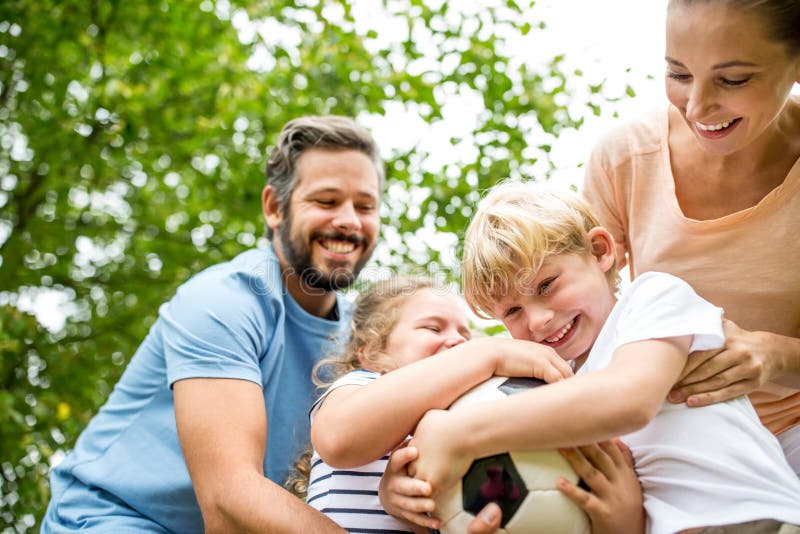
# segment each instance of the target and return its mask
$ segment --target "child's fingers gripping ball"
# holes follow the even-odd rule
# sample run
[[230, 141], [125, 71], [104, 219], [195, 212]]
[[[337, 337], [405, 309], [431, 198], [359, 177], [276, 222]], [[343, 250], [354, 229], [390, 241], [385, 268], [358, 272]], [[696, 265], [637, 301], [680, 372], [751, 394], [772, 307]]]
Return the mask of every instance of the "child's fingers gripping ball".
[[[503, 509], [501, 527], [506, 534], [543, 534], [555, 532], [567, 534], [590, 534], [591, 528], [588, 517], [580, 508], [557, 489], [557, 480], [564, 478], [575, 484], [581, 483], [579, 477], [564, 458], [555, 449], [529, 452], [510, 452], [476, 460], [462, 479], [460, 483], [436, 496], [436, 506], [435, 515], [443, 522], [439, 530], [443, 534], [466, 533], [469, 524], [488, 503], [495, 502]], [[537, 379], [494, 377], [469, 391], [451, 405], [450, 409], [498, 399], [545, 383]]]

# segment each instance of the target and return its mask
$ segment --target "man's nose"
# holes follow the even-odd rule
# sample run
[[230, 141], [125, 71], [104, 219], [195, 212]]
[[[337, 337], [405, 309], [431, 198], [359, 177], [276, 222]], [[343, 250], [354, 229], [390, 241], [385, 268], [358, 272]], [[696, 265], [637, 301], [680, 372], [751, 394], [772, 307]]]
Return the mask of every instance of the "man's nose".
[[333, 226], [340, 230], [351, 232], [359, 230], [361, 227], [361, 222], [354, 205], [350, 202], [344, 202], [338, 206], [332, 222]]

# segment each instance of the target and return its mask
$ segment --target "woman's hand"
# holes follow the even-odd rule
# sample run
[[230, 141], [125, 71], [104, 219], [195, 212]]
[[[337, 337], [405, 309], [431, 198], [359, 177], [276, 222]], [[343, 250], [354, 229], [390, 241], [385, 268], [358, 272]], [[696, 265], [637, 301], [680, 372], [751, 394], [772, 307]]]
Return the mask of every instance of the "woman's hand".
[[[775, 381], [785, 369], [800, 366], [799, 340], [765, 332], [753, 332], [742, 329], [732, 321], [725, 319], [723, 325], [726, 340], [723, 348], [706, 351], [697, 351], [690, 354], [681, 376], [667, 398], [673, 403], [685, 402], [692, 407], [703, 406], [724, 401], [749, 393], [770, 381]], [[790, 380], [780, 382], [792, 387], [799, 387]], [[794, 367], [790, 362], [795, 360]]]
[[615, 533], [636, 534], [645, 533], [645, 515], [641, 488], [634, 467], [633, 458], [629, 448], [619, 439], [576, 448], [560, 449], [561, 453], [589, 488], [591, 492], [585, 490], [562, 478], [557, 483], [558, 489], [578, 506], [586, 512], [591, 521], [593, 534], [611, 534]]

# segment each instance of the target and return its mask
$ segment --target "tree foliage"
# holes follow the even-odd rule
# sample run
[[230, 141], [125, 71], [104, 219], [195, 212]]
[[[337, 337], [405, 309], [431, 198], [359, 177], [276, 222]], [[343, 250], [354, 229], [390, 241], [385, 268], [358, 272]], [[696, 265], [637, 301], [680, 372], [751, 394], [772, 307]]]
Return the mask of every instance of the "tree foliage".
[[[548, 148], [561, 129], [580, 127], [581, 118], [569, 115], [570, 85], [581, 73], [563, 72], [560, 56], [535, 64], [516, 59], [516, 46], [531, 46], [540, 27], [532, 1], [496, 0], [476, 3], [417, 0], [351, 1], [343, 0], [198, 1], [194, 0], [6, 0], [0, 4], [0, 397], [0, 523], [5, 531], [26, 531], [38, 524], [48, 499], [47, 472], [51, 461], [65, 453], [105, 399], [156, 316], [158, 308], [189, 275], [252, 246], [264, 246], [259, 203], [266, 148], [287, 120], [303, 114], [334, 113], [360, 117], [389, 130], [394, 125], [380, 118], [392, 104], [426, 124], [437, 124], [454, 100], [470, 102], [475, 126], [452, 134], [452, 143], [463, 149], [463, 160], [439, 163], [424, 145], [388, 153], [389, 192], [384, 219], [387, 244], [377, 261], [390, 267], [408, 263], [448, 266], [441, 243], [457, 243], [481, 190], [504, 178], [548, 174]], [[47, 329], [28, 312], [39, 297], [59, 294], [67, 322]], [[603, 97], [594, 90], [588, 106], [597, 110]]]

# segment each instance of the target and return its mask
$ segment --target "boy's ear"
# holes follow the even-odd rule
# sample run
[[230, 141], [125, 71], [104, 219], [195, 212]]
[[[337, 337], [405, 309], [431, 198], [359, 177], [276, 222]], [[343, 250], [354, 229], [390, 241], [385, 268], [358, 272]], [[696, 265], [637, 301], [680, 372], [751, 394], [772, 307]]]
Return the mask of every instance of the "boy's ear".
[[603, 272], [608, 272], [615, 264], [615, 242], [610, 232], [601, 226], [597, 226], [588, 231], [588, 235], [590, 242], [592, 254], [598, 262]]
[[277, 195], [271, 185], [264, 186], [262, 193], [262, 212], [265, 220], [268, 227], [275, 231], [282, 220], [283, 216], [278, 201]]

